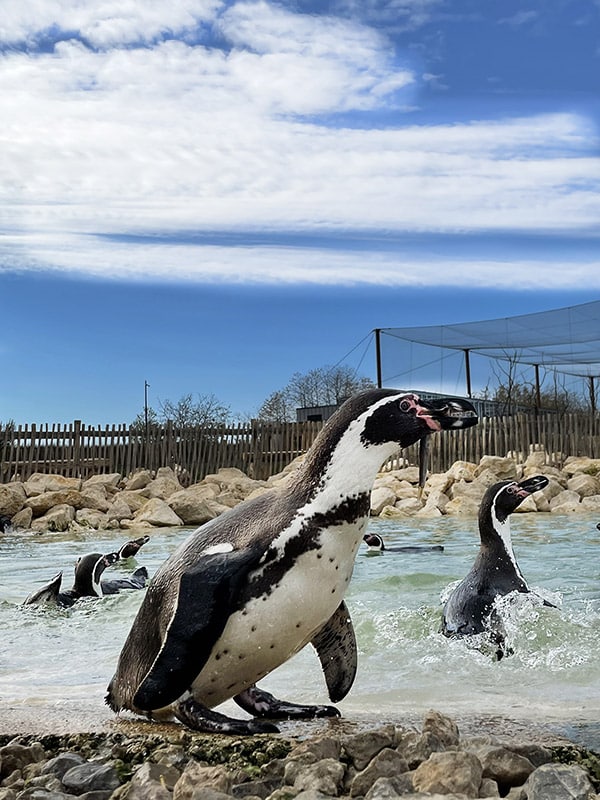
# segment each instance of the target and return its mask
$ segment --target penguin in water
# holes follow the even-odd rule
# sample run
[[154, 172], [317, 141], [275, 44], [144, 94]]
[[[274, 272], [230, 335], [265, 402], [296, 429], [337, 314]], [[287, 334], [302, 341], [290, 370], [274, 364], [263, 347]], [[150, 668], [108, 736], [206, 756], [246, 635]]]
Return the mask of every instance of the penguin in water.
[[142, 538], [128, 542], [118, 551], [104, 555], [97, 553], [91, 553], [79, 558], [76, 563], [74, 583], [71, 589], [61, 592], [62, 572], [53, 577], [48, 583], [28, 596], [24, 601], [24, 605], [41, 605], [45, 603], [53, 603], [62, 607], [72, 606], [77, 600], [90, 597], [95, 598], [110, 594], [115, 594], [124, 589], [143, 589], [149, 576], [145, 567], [138, 568], [130, 577], [116, 579], [102, 580], [102, 575], [106, 568], [115, 564], [122, 558], [121, 553], [131, 546], [136, 553], [149, 537]]
[[384, 542], [383, 538], [378, 534], [364, 534], [363, 541], [367, 544], [369, 552], [383, 553], [384, 552], [419, 553], [424, 552], [443, 552], [445, 548], [441, 545], [417, 545], [395, 546], [387, 546]]
[[0, 513], [0, 533], [8, 532], [12, 532], [12, 522], [11, 517], [5, 514]]
[[123, 560], [134, 557], [138, 552], [142, 546], [146, 544], [150, 539], [150, 537], [146, 535], [127, 542], [122, 546], [118, 552], [119, 559]]
[[[497, 649], [496, 654], [499, 660], [505, 653], [505, 638], [501, 622], [494, 613], [493, 605], [496, 598], [513, 592], [532, 593], [518, 566], [513, 549], [510, 530], [510, 515], [529, 495], [548, 486], [548, 479], [540, 475], [517, 482], [509, 480], [499, 482], [488, 488], [483, 497], [479, 511], [480, 549], [472, 569], [449, 596], [443, 608], [441, 632], [448, 637], [460, 637], [489, 632]], [[548, 601], [544, 600], [544, 605], [553, 606]]]
[[[371, 488], [381, 464], [397, 451], [436, 431], [467, 428], [477, 423], [476, 411], [468, 401], [448, 399], [423, 402], [417, 395], [375, 388], [351, 398], [327, 421], [291, 482], [243, 502], [197, 529], [164, 563], [153, 578], [124, 645], [105, 700], [115, 712], [126, 709], [154, 718], [175, 718], [195, 730], [239, 735], [278, 731], [267, 719], [339, 716], [335, 706], [301, 705], [280, 700], [257, 687], [255, 683], [311, 642], [318, 653], [332, 702], [344, 698], [355, 678], [357, 655], [354, 633], [344, 597], [369, 517]], [[256, 719], [237, 721], [212, 709], [230, 698]]]

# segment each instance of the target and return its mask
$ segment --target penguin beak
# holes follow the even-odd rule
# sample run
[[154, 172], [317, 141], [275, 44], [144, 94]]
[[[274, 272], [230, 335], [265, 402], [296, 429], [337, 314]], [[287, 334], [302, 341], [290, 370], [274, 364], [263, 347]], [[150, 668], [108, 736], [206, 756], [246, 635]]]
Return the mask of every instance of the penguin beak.
[[478, 419], [474, 406], [468, 401], [460, 398], [447, 398], [431, 400], [424, 400], [414, 396], [416, 415], [424, 420], [432, 431], [470, 428], [477, 423]]
[[528, 478], [517, 483], [518, 489], [518, 496], [524, 498], [535, 492], [543, 489], [548, 485], [549, 481], [545, 476], [539, 475]]

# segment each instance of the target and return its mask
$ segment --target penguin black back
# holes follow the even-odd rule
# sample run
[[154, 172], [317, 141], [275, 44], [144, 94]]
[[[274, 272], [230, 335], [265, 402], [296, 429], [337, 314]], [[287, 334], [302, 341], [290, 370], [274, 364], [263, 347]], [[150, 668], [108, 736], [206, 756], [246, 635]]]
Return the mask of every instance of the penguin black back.
[[[533, 492], [543, 489], [549, 482], [544, 476], [536, 476], [519, 482], [507, 480], [496, 483], [486, 491], [481, 503], [478, 517], [480, 540], [480, 549], [472, 569], [451, 594], [445, 604], [442, 616], [442, 631], [446, 636], [455, 637], [466, 636], [489, 631], [494, 621], [492, 614], [495, 599], [515, 591], [526, 593], [531, 592], [517, 564], [512, 545], [509, 517], [511, 513]], [[501, 643], [501, 636], [495, 640]]]
[[325, 425], [299, 468], [286, 485], [241, 503], [195, 531], [158, 570], [151, 583], [124, 646], [106, 700], [115, 711], [124, 708], [151, 715], [169, 713], [196, 730], [243, 734], [274, 731], [271, 723], [231, 719], [211, 709], [231, 697], [252, 716], [265, 718], [338, 715], [332, 706], [299, 705], [279, 700], [258, 688], [255, 683], [310, 642], [318, 652], [332, 701], [341, 699], [351, 688], [356, 668], [356, 646], [351, 621], [343, 599], [369, 516], [371, 487], [378, 469], [388, 456], [434, 432], [469, 427], [478, 421], [472, 404], [458, 399], [421, 401], [417, 395], [376, 388], [347, 401]]

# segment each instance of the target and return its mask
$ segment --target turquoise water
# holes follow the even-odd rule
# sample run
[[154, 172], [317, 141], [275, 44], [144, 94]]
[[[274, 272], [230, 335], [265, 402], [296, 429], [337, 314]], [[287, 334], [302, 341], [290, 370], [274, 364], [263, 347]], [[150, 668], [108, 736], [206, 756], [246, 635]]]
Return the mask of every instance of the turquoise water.
[[[431, 707], [463, 719], [479, 715], [550, 723], [600, 749], [600, 561], [598, 557], [600, 538], [596, 517], [516, 514], [512, 517], [513, 544], [521, 569], [530, 585], [559, 606], [556, 610], [524, 601], [505, 610], [514, 655], [497, 662], [474, 647], [470, 640], [450, 641], [438, 633], [442, 596], [469, 570], [479, 546], [475, 520], [446, 517], [431, 520], [371, 521], [369, 529], [381, 533], [389, 544], [444, 544], [444, 553], [374, 555], [361, 548], [347, 598], [359, 645], [359, 671], [353, 690], [339, 706], [345, 718], [363, 714], [378, 718], [416, 718]], [[137, 591], [78, 604], [74, 609], [62, 610], [20, 606], [25, 597], [63, 568], [63, 588], [69, 588], [75, 558], [87, 552], [109, 552], [129, 538], [125, 532], [93, 531], [83, 535], [14, 533], [0, 537], [0, 625], [4, 641], [0, 661], [0, 717], [9, 728], [11, 714], [39, 721], [50, 715], [74, 725], [114, 719], [103, 703], [104, 693], [143, 593]], [[308, 647], [260, 684], [280, 697], [301, 702], [328, 702], [323, 679], [315, 653]], [[157, 529], [138, 555], [137, 565], [146, 565], [151, 575], [191, 529]], [[222, 710], [244, 716], [231, 702]]]

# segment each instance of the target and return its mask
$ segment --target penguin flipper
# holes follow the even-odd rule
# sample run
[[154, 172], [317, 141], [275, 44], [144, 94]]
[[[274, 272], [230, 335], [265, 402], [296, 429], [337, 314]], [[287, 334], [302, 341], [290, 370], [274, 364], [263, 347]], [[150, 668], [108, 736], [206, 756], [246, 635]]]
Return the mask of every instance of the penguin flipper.
[[57, 603], [62, 579], [62, 570], [46, 584], [28, 596], [23, 603], [23, 605], [35, 605], [50, 602]]
[[105, 580], [101, 582], [102, 591], [103, 595], [115, 594], [124, 589], [141, 589], [145, 587], [148, 576], [148, 570], [144, 567], [140, 567], [128, 578]]
[[225, 627], [240, 587], [251, 569], [257, 566], [263, 552], [263, 548], [248, 548], [225, 553], [206, 554], [196, 565], [182, 573], [175, 611], [168, 626], [162, 646], [154, 662], [135, 693], [133, 700], [134, 705], [141, 710], [150, 710], [166, 707], [182, 696], [189, 688], [206, 663], [215, 644]]
[[351, 619], [346, 605], [344, 600], [329, 620], [317, 633], [313, 638], [311, 642], [318, 654], [324, 674], [330, 698], [334, 702], [340, 701], [347, 695], [355, 679], [357, 668], [357, 648], [355, 635]]

